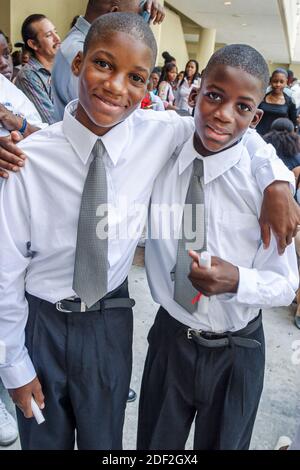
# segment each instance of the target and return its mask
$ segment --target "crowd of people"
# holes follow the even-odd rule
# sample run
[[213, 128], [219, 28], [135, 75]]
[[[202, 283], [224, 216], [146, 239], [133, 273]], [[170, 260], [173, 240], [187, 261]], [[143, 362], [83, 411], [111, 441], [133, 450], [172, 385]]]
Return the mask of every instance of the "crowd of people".
[[[10, 445], [20, 435], [22, 449], [74, 449], [75, 435], [78, 449], [121, 449], [126, 402], [136, 399], [130, 387], [132, 360], [133, 299], [129, 296], [127, 276], [148, 215], [146, 267], [151, 293], [160, 308], [148, 337], [149, 345], [144, 369], [139, 407], [137, 448], [141, 450], [183, 449], [195, 418], [194, 449], [248, 449], [263, 387], [265, 356], [262, 308], [289, 305], [297, 298], [295, 324], [300, 329], [300, 298], [297, 253], [300, 258], [300, 209], [300, 147], [299, 126], [300, 84], [290, 70], [276, 69], [270, 79], [268, 66], [259, 52], [247, 45], [230, 45], [218, 50], [200, 74], [198, 61], [191, 59], [179, 73], [174, 56], [163, 52], [164, 67], [157, 67], [157, 46], [148, 22], [162, 23], [165, 12], [157, 1], [89, 1], [85, 15], [75, 18], [72, 28], [62, 43], [52, 20], [41, 14], [32, 14], [23, 21], [21, 52], [12, 54], [8, 37], [0, 30], [0, 313], [0, 342], [6, 353], [0, 368], [0, 377], [17, 407], [18, 427], [0, 399], [0, 445]], [[33, 419], [32, 397], [47, 420], [40, 428]], [[157, 207], [180, 207], [179, 213], [161, 214]], [[209, 255], [211, 265], [207, 270], [201, 263], [201, 254]], [[297, 437], [291, 448], [300, 447]], [[137, 202], [144, 210], [136, 212]]]

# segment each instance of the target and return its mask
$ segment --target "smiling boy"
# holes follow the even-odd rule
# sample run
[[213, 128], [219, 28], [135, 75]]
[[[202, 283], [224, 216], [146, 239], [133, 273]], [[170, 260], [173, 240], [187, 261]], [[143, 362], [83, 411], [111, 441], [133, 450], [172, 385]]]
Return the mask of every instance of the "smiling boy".
[[[136, 209], [141, 205], [148, 206], [154, 181], [169, 156], [192, 134], [192, 122], [167, 113], [146, 113], [137, 109], [146, 92], [147, 82], [156, 59], [156, 43], [150, 28], [137, 14], [113, 13], [102, 17], [93, 24], [86, 39], [84, 51], [76, 57], [74, 68], [80, 79], [80, 99], [68, 106], [63, 121], [22, 141], [21, 148], [29, 157], [23, 172], [11, 175], [1, 188], [0, 229], [1, 233], [0, 266], [0, 339], [6, 343], [7, 361], [0, 369], [0, 376], [18, 407], [18, 418], [22, 449], [73, 449], [76, 429], [78, 449], [120, 449], [122, 445], [122, 431], [132, 365], [132, 301], [128, 296], [127, 278], [138, 240], [144, 226], [146, 214]], [[32, 395], [43, 410], [46, 422], [39, 428], [33, 419], [30, 402]], [[108, 235], [104, 241], [98, 229], [102, 222], [107, 227], [106, 212], [108, 204]], [[159, 139], [153, 139], [164, 125], [164, 135]], [[104, 207], [105, 214], [98, 213]]]
[[[156, 43], [150, 28], [138, 15], [114, 13], [103, 16], [94, 22], [87, 36], [83, 54], [79, 53], [74, 63], [74, 71], [79, 77], [79, 102], [71, 102], [65, 113], [64, 120], [25, 140], [20, 147], [29, 158], [24, 170], [5, 181], [0, 193], [0, 231], [3, 236], [0, 248], [0, 291], [6, 295], [0, 295], [0, 339], [6, 343], [7, 361], [0, 369], [0, 375], [19, 408], [18, 419], [23, 449], [73, 449], [76, 433], [78, 449], [119, 449], [122, 445], [122, 430], [132, 364], [132, 305], [127, 288], [127, 277], [138, 241], [144, 226], [147, 208], [155, 179], [166, 162], [193, 133], [193, 119], [181, 119], [177, 114], [137, 110], [145, 94], [148, 80], [156, 58]], [[30, 402], [32, 395], [44, 410], [46, 421], [39, 429], [33, 420]], [[267, 157], [257, 159], [264, 164], [263, 175], [267, 174], [268, 185], [273, 181], [272, 164]]]
[[[278, 255], [274, 236], [269, 249], [264, 249], [260, 236], [259, 217], [262, 201], [261, 191], [251, 173], [251, 159], [245, 145], [245, 133], [249, 127], [255, 128], [262, 116], [262, 111], [258, 109], [268, 82], [268, 67], [262, 56], [254, 49], [245, 45], [230, 45], [216, 52], [210, 60], [202, 80], [195, 115], [195, 133], [184, 146], [178, 158], [169, 161], [157, 180], [151, 198], [150, 231], [146, 246], [146, 265], [153, 299], [161, 305], [148, 338], [149, 346], [142, 383], [139, 414], [138, 449], [183, 450], [192, 424], [195, 418], [194, 448], [200, 450], [248, 449], [263, 385], [265, 353], [261, 309], [291, 304], [298, 286], [297, 263], [294, 246], [289, 246], [282, 257]], [[198, 266], [199, 252], [208, 251], [213, 256], [211, 269]], [[174, 207], [173, 218], [162, 217], [157, 207]], [[199, 292], [210, 298], [209, 302], [201, 296], [198, 304]], [[162, 240], [160, 233], [171, 235]]]

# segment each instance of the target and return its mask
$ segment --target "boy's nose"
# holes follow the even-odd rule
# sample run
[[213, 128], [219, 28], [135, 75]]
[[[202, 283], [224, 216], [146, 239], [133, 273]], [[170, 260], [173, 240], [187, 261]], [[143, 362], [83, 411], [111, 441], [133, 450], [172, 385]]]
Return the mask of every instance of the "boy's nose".
[[223, 104], [222, 106], [218, 107], [218, 108], [215, 113], [215, 117], [222, 121], [223, 122], [231, 122], [233, 119], [233, 109], [232, 105], [228, 104]]
[[121, 75], [116, 75], [107, 80], [104, 85], [107, 90], [113, 94], [118, 95], [123, 95], [126, 91], [126, 86], [124, 77]]

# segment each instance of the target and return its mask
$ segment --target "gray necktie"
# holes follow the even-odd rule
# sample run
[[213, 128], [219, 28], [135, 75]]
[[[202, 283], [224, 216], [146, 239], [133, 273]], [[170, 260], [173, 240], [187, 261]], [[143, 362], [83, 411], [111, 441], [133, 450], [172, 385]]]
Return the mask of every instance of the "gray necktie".
[[202, 179], [203, 175], [203, 161], [199, 159], [194, 160], [193, 172], [188, 190], [183, 214], [180, 238], [178, 244], [177, 260], [175, 270], [174, 300], [190, 313], [194, 313], [197, 309], [198, 303], [191, 303], [199, 293], [192, 285], [188, 277], [192, 260], [188, 254], [189, 249], [199, 252], [206, 251], [206, 231], [205, 222], [204, 199], [204, 191]]
[[82, 198], [78, 226], [73, 283], [73, 289], [83, 302], [89, 307], [93, 305], [103, 297], [107, 292], [108, 249], [108, 239], [105, 231], [100, 227], [107, 229], [105, 222], [107, 219], [107, 180], [105, 167], [103, 159], [106, 151], [104, 146], [101, 140], [97, 140], [92, 152], [93, 157], [85, 183]]

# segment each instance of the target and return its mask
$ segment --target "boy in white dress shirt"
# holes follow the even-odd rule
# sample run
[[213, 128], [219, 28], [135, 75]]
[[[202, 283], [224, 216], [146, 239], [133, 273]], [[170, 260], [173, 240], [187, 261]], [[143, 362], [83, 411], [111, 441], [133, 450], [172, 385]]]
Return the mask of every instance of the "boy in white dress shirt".
[[[265, 353], [261, 309], [265, 307], [288, 305], [292, 302], [298, 285], [297, 263], [294, 246], [290, 245], [282, 256], [278, 255], [274, 236], [268, 249], [264, 248], [261, 239], [259, 221], [262, 199], [261, 191], [251, 173], [251, 160], [243, 137], [249, 126], [254, 128], [263, 116], [258, 107], [268, 83], [269, 75], [267, 64], [257, 50], [245, 45], [230, 45], [216, 52], [209, 62], [202, 81], [195, 114], [195, 133], [184, 146], [178, 158], [169, 161], [156, 181], [151, 199], [150, 230], [146, 246], [146, 263], [149, 282], [154, 300], [161, 305], [154, 324], [149, 334], [149, 346], [142, 383], [139, 414], [138, 449], [183, 449], [195, 418], [194, 448], [199, 450], [236, 449], [248, 449], [263, 385]], [[207, 250], [212, 256], [211, 268], [199, 266], [199, 253]], [[159, 211], [159, 207], [169, 207], [169, 216]]]
[[[73, 449], [76, 429], [78, 449], [120, 449], [122, 445], [122, 431], [132, 365], [132, 300], [128, 297], [127, 277], [139, 238], [144, 226], [147, 212], [139, 210], [139, 204], [147, 207], [155, 179], [171, 154], [191, 135], [193, 123], [174, 114], [138, 111], [146, 91], [148, 79], [155, 63], [157, 46], [149, 25], [136, 14], [115, 13], [103, 16], [92, 25], [86, 40], [84, 53], [79, 53], [75, 62], [75, 71], [80, 77], [80, 100], [69, 104], [63, 121], [25, 139], [20, 146], [29, 158], [23, 171], [4, 181], [1, 190], [0, 230], [1, 234], [0, 263], [0, 340], [6, 344], [6, 361], [0, 368], [0, 376], [18, 407], [18, 419], [22, 449]], [[85, 184], [92, 173], [96, 156], [105, 166], [107, 204], [109, 208], [109, 232], [105, 263], [99, 271], [86, 275], [89, 284], [103, 285], [105, 279], [106, 288], [93, 305], [76, 297], [74, 265], [80, 250], [76, 235], [80, 228], [87, 234], [87, 227], [80, 220]], [[32, 417], [31, 400], [32, 395], [43, 410], [46, 422], [39, 428]], [[91, 255], [88, 238], [86, 242], [87, 262], [92, 266], [101, 248]], [[164, 138], [153, 139], [164, 125]], [[96, 230], [89, 236], [98, 243]], [[104, 183], [101, 178], [97, 186], [101, 189]], [[101, 222], [94, 212], [92, 219]], [[97, 149], [104, 153], [100, 159]]]
[[[177, 114], [137, 110], [145, 94], [148, 80], [156, 58], [156, 44], [150, 28], [138, 15], [116, 13], [102, 16], [92, 26], [87, 36], [83, 54], [79, 53], [74, 63], [74, 71], [80, 78], [79, 102], [71, 102], [65, 113], [64, 120], [24, 140], [20, 147], [28, 157], [24, 170], [5, 181], [0, 193], [0, 229], [2, 236], [0, 250], [0, 292], [6, 292], [0, 298], [0, 340], [6, 344], [6, 363], [0, 367], [0, 376], [19, 408], [18, 417], [22, 449], [73, 449], [76, 429], [78, 449], [119, 449], [122, 445], [122, 431], [132, 363], [132, 302], [128, 297], [127, 277], [144, 224], [147, 210], [140, 212], [139, 205], [147, 208], [155, 179], [170, 156], [193, 134], [193, 119], [181, 119]], [[85, 194], [89, 194], [95, 164], [97, 168], [96, 190], [100, 189], [99, 202], [106, 195], [109, 206], [107, 247], [96, 249], [98, 223], [93, 233], [89, 231], [91, 220], [83, 222]], [[273, 182], [277, 167], [266, 152], [263, 158], [253, 153], [254, 167], [264, 161], [263, 177], [266, 186]], [[89, 285], [102, 291], [94, 305], [75, 289], [75, 280], [78, 287], [78, 270], [84, 266], [85, 273], [79, 272], [82, 285]], [[39, 428], [32, 418], [31, 399], [32, 395], [45, 414], [46, 422]], [[88, 270], [99, 264], [100, 253], [102, 266], [97, 273]], [[102, 221], [97, 210], [91, 218], [93, 222]], [[87, 241], [82, 245], [82, 232]], [[79, 257], [85, 249], [85, 259]], [[289, 182], [289, 172], [284, 179]]]

